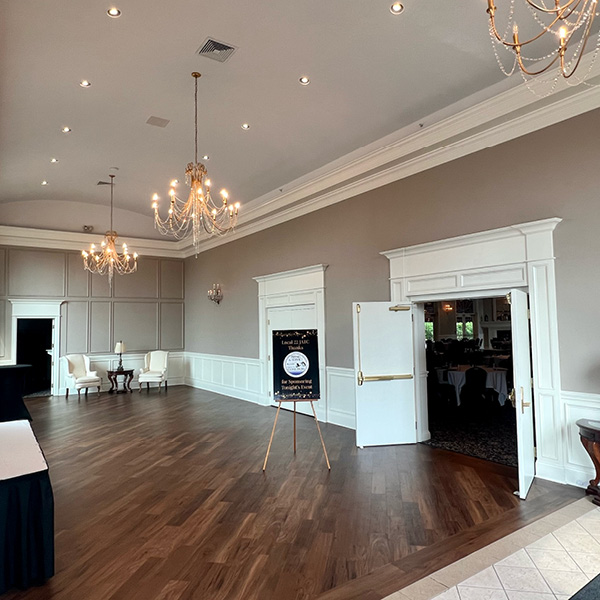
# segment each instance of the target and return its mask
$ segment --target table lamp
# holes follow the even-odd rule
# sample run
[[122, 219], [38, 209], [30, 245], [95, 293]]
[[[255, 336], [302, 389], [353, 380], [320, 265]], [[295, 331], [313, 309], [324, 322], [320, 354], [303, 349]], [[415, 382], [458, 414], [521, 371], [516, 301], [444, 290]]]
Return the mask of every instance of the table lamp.
[[117, 369], [119, 371], [123, 371], [122, 357], [122, 353], [126, 351], [126, 349], [125, 344], [121, 341], [120, 341], [116, 343], [115, 347], [114, 352], [119, 354], [119, 363]]

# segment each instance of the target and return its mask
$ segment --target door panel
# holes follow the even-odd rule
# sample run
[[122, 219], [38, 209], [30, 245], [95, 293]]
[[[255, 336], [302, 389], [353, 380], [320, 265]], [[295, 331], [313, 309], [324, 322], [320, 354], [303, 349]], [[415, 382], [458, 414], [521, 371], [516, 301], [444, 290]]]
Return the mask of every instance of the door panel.
[[521, 290], [515, 289], [510, 292], [513, 360], [514, 396], [516, 413], [519, 479], [519, 497], [525, 500], [535, 476], [535, 457], [534, 416], [532, 398], [529, 327], [528, 312], [528, 300], [527, 293]]
[[[271, 358], [273, 354], [272, 349], [272, 331], [277, 330], [318, 329], [317, 314], [315, 305], [299, 305], [297, 306], [269, 308], [267, 312], [268, 324], [269, 356], [269, 378], [268, 387], [272, 405], [277, 405], [273, 400], [273, 366]], [[313, 417], [309, 402], [299, 402], [297, 405], [297, 412]], [[324, 402], [318, 401], [313, 401], [319, 420], [325, 420]], [[323, 390], [325, 372], [324, 371], [324, 365], [319, 365], [319, 369], [321, 390]], [[292, 403], [283, 403], [281, 407], [293, 409]], [[319, 345], [323, 341], [319, 339]]]
[[356, 437], [358, 446], [416, 443], [416, 424], [412, 313], [411, 306], [400, 307], [388, 302], [353, 303], [356, 412]]

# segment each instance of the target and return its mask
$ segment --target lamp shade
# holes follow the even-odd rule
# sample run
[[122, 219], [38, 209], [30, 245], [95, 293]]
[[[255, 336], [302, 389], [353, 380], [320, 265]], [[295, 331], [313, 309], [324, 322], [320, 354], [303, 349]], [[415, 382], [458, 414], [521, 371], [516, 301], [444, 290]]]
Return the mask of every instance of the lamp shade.
[[125, 352], [126, 350], [125, 344], [121, 341], [120, 341], [116, 343], [115, 347], [114, 352], [120, 354]]

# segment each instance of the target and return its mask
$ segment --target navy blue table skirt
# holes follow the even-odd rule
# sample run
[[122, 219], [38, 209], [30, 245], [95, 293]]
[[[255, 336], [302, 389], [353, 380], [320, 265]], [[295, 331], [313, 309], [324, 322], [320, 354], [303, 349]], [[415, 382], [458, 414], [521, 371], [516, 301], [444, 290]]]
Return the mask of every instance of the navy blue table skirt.
[[572, 600], [598, 600], [600, 597], [600, 576], [597, 576], [591, 581], [581, 590], [572, 596]]
[[54, 574], [54, 505], [53, 494], [48, 471], [40, 472], [0, 481], [0, 594], [14, 587], [23, 588], [41, 584]]

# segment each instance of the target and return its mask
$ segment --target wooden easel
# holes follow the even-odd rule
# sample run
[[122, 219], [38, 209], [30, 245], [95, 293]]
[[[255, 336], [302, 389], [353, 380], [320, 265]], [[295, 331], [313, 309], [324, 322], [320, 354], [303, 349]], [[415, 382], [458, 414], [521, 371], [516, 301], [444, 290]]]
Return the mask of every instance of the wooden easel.
[[294, 402], [294, 416], [293, 420], [294, 424], [294, 433], [293, 437], [294, 455], [296, 452], [296, 402], [309, 401], [312, 409], [316, 426], [319, 434], [328, 470], [331, 470], [326, 449], [322, 435], [313, 402], [313, 400], [297, 399], [286, 399], [282, 400], [278, 400], [278, 406], [269, 442], [262, 470], [265, 471], [273, 439], [278, 418], [282, 403], [283, 402]]

